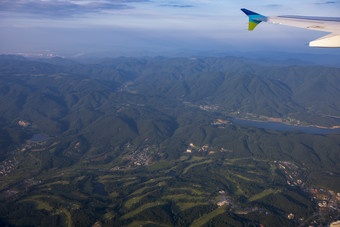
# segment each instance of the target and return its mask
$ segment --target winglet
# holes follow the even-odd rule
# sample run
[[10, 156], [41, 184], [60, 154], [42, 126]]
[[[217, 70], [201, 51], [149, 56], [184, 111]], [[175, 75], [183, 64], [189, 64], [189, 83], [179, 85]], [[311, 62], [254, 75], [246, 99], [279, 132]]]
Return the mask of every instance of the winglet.
[[261, 23], [261, 20], [256, 20], [259, 18], [264, 18], [265, 16], [259, 14], [251, 11], [244, 8], [240, 9], [249, 17], [249, 26], [248, 30], [250, 31], [254, 30], [254, 29], [257, 25]]

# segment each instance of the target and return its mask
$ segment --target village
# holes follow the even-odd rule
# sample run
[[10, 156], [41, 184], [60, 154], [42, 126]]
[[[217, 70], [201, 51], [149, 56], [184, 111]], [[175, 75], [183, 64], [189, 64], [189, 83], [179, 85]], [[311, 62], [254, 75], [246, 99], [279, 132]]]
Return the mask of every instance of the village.
[[136, 150], [133, 154], [129, 156], [129, 160], [135, 165], [138, 166], [142, 166], [149, 165], [151, 161], [151, 158], [149, 156], [150, 147], [146, 146], [147, 147], [144, 147], [140, 150]]
[[[28, 140], [26, 140], [26, 142], [21, 145], [14, 148], [8, 152], [8, 158], [0, 163], [0, 176], [4, 175], [5, 177], [9, 174], [17, 167], [18, 163], [16, 156], [19, 152], [24, 153], [22, 152], [27, 152], [30, 150], [37, 151], [37, 150], [45, 148], [46, 142], [52, 138], [50, 137], [39, 134], [34, 134], [32, 138]], [[31, 124], [23, 121], [19, 121], [18, 124], [19, 125], [23, 127], [27, 127]], [[57, 144], [55, 143], [50, 146]]]
[[6, 176], [11, 173], [11, 171], [15, 169], [17, 165], [18, 164], [16, 158], [15, 160], [15, 156], [13, 159], [11, 159], [4, 161], [0, 164], [0, 176], [2, 175]]
[[[306, 193], [314, 203], [316, 208], [316, 212], [314, 215], [315, 218], [309, 224], [309, 226], [318, 226], [324, 222], [327, 222], [327, 217], [331, 214], [335, 214], [333, 215], [339, 217], [340, 203], [340, 193], [320, 188], [308, 188], [305, 183], [306, 177], [304, 174], [304, 171], [295, 164], [291, 162], [283, 161], [274, 161], [274, 164], [276, 164], [284, 175], [286, 179], [287, 184], [291, 187], [299, 187], [302, 191]], [[288, 218], [293, 220], [295, 218], [293, 213], [288, 215]]]
[[[136, 166], [146, 166], [150, 164], [151, 164], [152, 159], [150, 156], [152, 152], [153, 154], [154, 150], [157, 150], [154, 146], [150, 145], [145, 145], [142, 147], [138, 148], [133, 145], [129, 143], [128, 143], [123, 146], [122, 150], [128, 151], [128, 153], [129, 155], [125, 157], [131, 164], [131, 166], [129, 167]], [[123, 167], [119, 167], [115, 170], [119, 169], [121, 170], [126, 168], [127, 166]]]

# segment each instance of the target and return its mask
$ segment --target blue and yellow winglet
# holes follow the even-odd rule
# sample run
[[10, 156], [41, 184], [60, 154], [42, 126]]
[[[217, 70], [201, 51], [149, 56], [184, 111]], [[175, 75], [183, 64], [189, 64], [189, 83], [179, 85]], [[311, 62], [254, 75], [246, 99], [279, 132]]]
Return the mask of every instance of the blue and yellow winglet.
[[259, 14], [251, 11], [244, 8], [240, 9], [249, 17], [249, 26], [248, 30], [250, 31], [254, 30], [254, 29], [257, 25], [261, 23], [261, 20], [257, 20], [260, 18], [265, 18], [265, 16]]

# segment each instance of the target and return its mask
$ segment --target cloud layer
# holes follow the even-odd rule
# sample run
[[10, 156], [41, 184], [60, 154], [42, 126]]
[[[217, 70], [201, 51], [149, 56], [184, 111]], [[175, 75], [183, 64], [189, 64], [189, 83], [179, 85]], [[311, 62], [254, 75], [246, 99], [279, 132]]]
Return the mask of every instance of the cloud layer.
[[163, 5], [159, 5], [163, 7], [167, 7], [182, 8], [190, 8], [195, 6], [193, 5], [187, 5], [173, 4], [161, 4]]
[[2, 0], [0, 3], [0, 11], [2, 14], [7, 13], [21, 14], [28, 15], [35, 15], [41, 17], [72, 17], [72, 16], [90, 13], [96, 13], [101, 12], [105, 10], [118, 10], [129, 9], [134, 8], [128, 3], [144, 2], [148, 2], [148, 0], [104, 0], [100, 1], [90, 0], [83, 1], [85, 0], [41, 0]]

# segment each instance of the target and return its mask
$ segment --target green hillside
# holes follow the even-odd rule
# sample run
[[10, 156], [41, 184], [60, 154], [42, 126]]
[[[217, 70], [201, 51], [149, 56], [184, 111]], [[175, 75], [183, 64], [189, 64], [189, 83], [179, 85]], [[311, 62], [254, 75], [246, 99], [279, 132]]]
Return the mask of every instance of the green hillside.
[[[340, 154], [340, 131], [330, 134], [309, 134], [298, 131], [276, 131], [235, 124], [231, 119], [238, 118], [256, 121], [281, 121], [287, 124], [310, 125], [325, 127], [340, 126], [340, 69], [318, 66], [263, 66], [238, 58], [128, 58], [102, 59], [90, 64], [59, 58], [38, 60], [14, 56], [0, 56], [0, 224], [6, 226], [91, 226], [97, 222], [104, 226], [224, 226], [228, 224], [234, 226], [303, 226], [314, 222], [325, 225], [339, 217], [339, 204], [334, 203], [333, 193], [340, 192]], [[318, 200], [313, 200], [313, 189], [321, 189], [326, 192], [329, 209], [319, 210]], [[34, 135], [42, 135], [41, 141], [28, 140]], [[291, 212], [296, 216], [292, 219], [287, 218]]]

